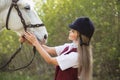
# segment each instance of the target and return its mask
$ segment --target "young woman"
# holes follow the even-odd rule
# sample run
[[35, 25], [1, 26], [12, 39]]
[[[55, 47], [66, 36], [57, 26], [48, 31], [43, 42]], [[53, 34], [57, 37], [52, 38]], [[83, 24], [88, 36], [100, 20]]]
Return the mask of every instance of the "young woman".
[[[90, 47], [90, 41], [92, 36], [94, 32], [94, 27], [92, 21], [87, 17], [81, 17], [77, 19], [71, 24], [68, 26], [72, 29], [69, 31], [69, 35], [68, 39], [72, 41], [72, 43], [66, 43], [66, 44], [54, 47], [49, 47], [45, 45], [40, 44], [36, 37], [31, 33], [27, 32], [25, 33], [24, 37], [34, 46], [35, 46], [40, 55], [42, 56], [47, 63], [52, 64], [56, 66], [55, 80], [90, 80], [92, 75], [92, 55]], [[23, 40], [25, 39], [21, 38], [20, 42], [25, 41]], [[51, 55], [56, 55], [56, 57], [51, 57]]]

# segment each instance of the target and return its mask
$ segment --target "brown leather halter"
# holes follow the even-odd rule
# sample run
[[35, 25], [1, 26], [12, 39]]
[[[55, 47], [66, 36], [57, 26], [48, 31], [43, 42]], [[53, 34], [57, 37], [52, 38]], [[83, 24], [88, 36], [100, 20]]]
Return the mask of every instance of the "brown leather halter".
[[[45, 25], [43, 24], [31, 24], [27, 25], [25, 21], [19, 8], [17, 4], [17, 2], [20, 0], [12, 0], [11, 6], [10, 6], [7, 17], [6, 22], [6, 26], [7, 30], [11, 30], [8, 28], [9, 19], [11, 11], [13, 7], [15, 8], [21, 20], [21, 22], [23, 25], [25, 31], [28, 29], [26, 28], [30, 28], [41, 27]], [[34, 54], [32, 58], [29, 62], [29, 63], [22, 67], [21, 67], [14, 69], [5, 69], [7, 65], [8, 67], [9, 64], [15, 56], [19, 53], [22, 48], [22, 42], [19, 47], [13, 54], [10, 58], [4, 65], [0, 66], [0, 71], [14, 71], [22, 69], [27, 67], [31, 64], [34, 59], [36, 52], [36, 50], [34, 46], [33, 47], [33, 52]]]

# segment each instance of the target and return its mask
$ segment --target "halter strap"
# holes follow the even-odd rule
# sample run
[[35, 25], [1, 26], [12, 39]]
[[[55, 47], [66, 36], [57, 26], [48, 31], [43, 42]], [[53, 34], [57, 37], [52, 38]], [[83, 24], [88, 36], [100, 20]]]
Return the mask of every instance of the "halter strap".
[[9, 30], [11, 29], [8, 28], [8, 24], [10, 13], [13, 7], [12, 3], [9, 9], [8, 14], [6, 20], [6, 29]]

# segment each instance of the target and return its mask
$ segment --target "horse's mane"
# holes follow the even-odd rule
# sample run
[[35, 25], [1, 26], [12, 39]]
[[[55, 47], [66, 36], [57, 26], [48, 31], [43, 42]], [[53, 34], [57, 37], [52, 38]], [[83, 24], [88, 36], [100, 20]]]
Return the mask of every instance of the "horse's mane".
[[5, 8], [7, 7], [5, 6], [9, 6], [11, 2], [11, 0], [0, 0], [0, 11]]

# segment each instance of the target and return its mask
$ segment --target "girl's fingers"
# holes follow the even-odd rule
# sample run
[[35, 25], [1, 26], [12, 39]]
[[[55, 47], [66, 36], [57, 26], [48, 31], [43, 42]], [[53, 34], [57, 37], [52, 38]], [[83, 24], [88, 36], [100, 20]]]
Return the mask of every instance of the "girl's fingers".
[[25, 32], [25, 36], [29, 35], [28, 32]]
[[29, 37], [33, 37], [35, 35], [31, 34], [33, 33], [27, 32], [26, 31], [25, 36]]
[[26, 32], [25, 35], [25, 37], [30, 37], [31, 36], [30, 33]]
[[21, 36], [19, 39], [19, 41], [23, 43], [24, 41], [25, 43], [25, 38]]
[[24, 38], [27, 40], [27, 44], [28, 43], [35, 46], [36, 40], [38, 43], [38, 41], [35, 35], [29, 32], [25, 32], [24, 34]]
[[32, 42], [36, 40], [36, 38], [32, 33], [28, 32], [25, 33], [25, 38], [32, 43]]
[[28, 35], [33, 36], [33, 34], [29, 32], [26, 32]]

